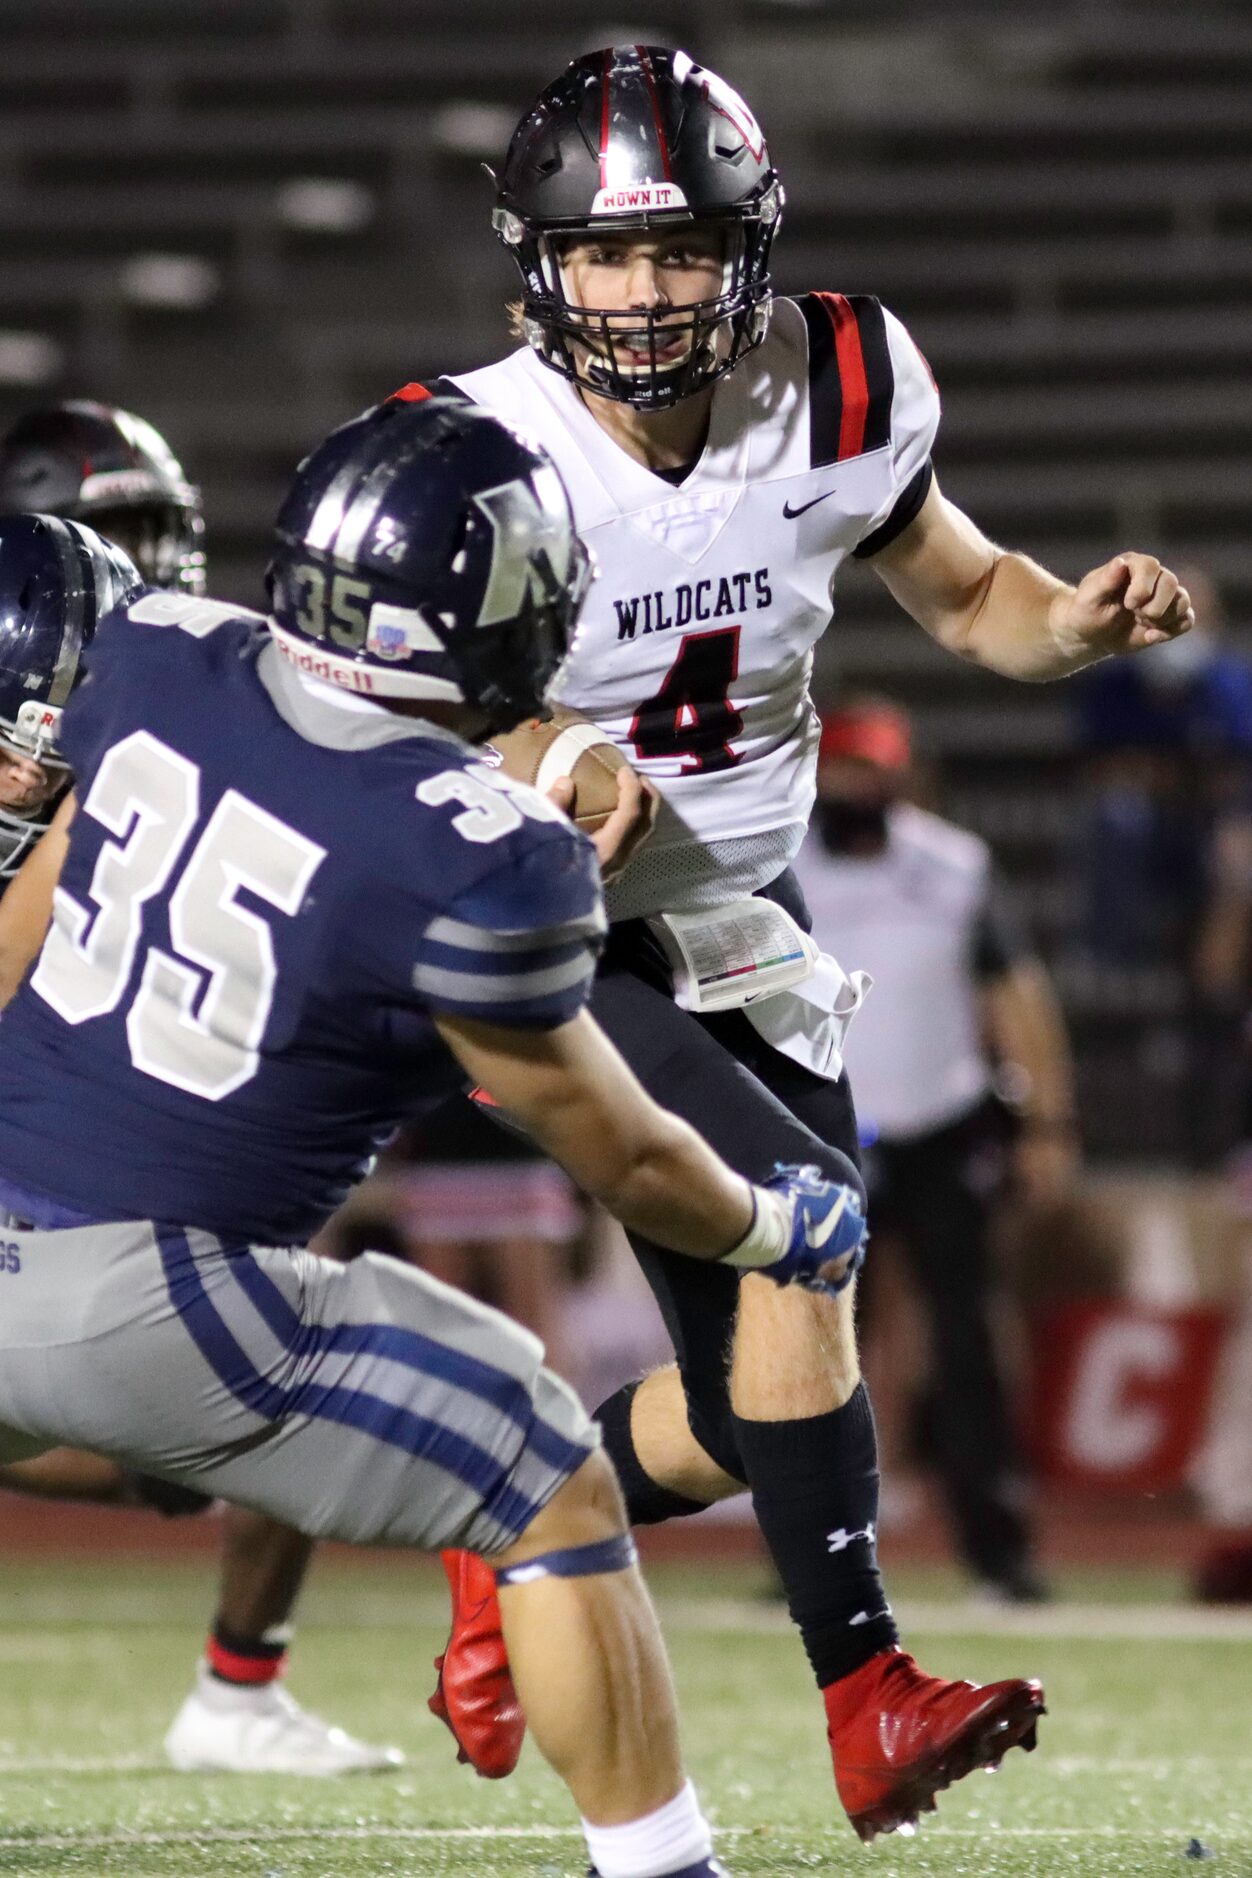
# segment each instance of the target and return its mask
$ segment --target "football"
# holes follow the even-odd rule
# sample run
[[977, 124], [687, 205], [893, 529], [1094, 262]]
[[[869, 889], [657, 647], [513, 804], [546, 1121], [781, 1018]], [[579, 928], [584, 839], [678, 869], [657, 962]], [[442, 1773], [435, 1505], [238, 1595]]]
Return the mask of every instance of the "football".
[[507, 774], [546, 795], [558, 778], [570, 777], [576, 794], [570, 815], [578, 827], [588, 834], [596, 834], [617, 804], [617, 773], [628, 764], [624, 755], [598, 726], [570, 712], [557, 711], [549, 718], [530, 718], [509, 732], [491, 738], [491, 747], [499, 754], [501, 767]]

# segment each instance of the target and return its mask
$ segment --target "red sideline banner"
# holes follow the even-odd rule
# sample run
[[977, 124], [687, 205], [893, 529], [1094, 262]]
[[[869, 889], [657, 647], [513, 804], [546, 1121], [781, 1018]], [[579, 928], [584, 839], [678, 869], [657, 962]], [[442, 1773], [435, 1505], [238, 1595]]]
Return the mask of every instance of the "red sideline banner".
[[1153, 1309], [1117, 1299], [1060, 1305], [1038, 1324], [1034, 1347], [1032, 1446], [1041, 1476], [1056, 1483], [1130, 1491], [1163, 1491], [1182, 1486], [1206, 1427], [1213, 1373], [1226, 1321], [1220, 1311]]

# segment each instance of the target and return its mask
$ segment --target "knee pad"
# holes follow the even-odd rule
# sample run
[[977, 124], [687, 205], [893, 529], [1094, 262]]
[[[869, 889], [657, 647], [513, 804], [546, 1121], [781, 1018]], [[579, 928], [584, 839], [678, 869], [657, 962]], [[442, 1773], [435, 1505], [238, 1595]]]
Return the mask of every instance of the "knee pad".
[[631, 1430], [631, 1414], [634, 1397], [641, 1383], [635, 1381], [625, 1386], [598, 1408], [594, 1416], [601, 1426], [605, 1453], [614, 1466], [626, 1505], [628, 1518], [632, 1526], [651, 1525], [706, 1510], [704, 1503], [691, 1499], [656, 1482], [645, 1470], [638, 1458]]

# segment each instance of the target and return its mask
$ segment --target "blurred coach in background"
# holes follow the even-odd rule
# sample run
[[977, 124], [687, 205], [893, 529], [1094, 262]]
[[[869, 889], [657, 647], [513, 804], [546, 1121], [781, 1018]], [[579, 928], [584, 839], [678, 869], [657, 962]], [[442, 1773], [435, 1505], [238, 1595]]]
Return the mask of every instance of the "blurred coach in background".
[[[1034, 1203], [1060, 1198], [1077, 1172], [1078, 1152], [1069, 1048], [1051, 985], [1027, 938], [1006, 908], [987, 846], [981, 839], [904, 800], [910, 779], [911, 741], [908, 717], [886, 700], [866, 698], [823, 716], [815, 818], [796, 866], [813, 916], [816, 940], [873, 977], [874, 989], [849, 1034], [846, 1056], [857, 1099], [875, 1237], [899, 1240], [929, 1328], [938, 1467], [961, 1556], [982, 1589], [1014, 1603], [1047, 1595], [1034, 1558], [1020, 1462], [993, 1336], [989, 1233], [997, 1206], [1011, 1186]], [[997, 1093], [998, 1070], [1011, 1064], [1016, 1082], [1014, 1114]]]

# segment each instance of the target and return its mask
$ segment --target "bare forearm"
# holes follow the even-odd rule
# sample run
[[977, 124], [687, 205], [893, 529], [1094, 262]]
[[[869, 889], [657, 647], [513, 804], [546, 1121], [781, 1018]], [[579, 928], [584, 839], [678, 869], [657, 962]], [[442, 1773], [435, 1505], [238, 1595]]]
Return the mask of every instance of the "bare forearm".
[[562, 1154], [553, 1145], [542, 1143], [565, 1165], [571, 1176], [629, 1230], [674, 1250], [700, 1258], [717, 1259], [742, 1237], [753, 1218], [749, 1184], [729, 1171], [692, 1128], [670, 1113], [656, 1108], [657, 1131], [633, 1142], [629, 1153], [608, 1157], [571, 1150], [567, 1137]]
[[1057, 619], [1058, 603], [1070, 600], [1075, 590], [1021, 553], [996, 550], [976, 603], [966, 617], [955, 616], [939, 636], [952, 651], [1004, 676], [1026, 681], [1045, 681], [1063, 677], [1094, 662], [1102, 654], [1067, 638]]
[[628, 1228], [677, 1251], [701, 1258], [718, 1259], [746, 1233], [754, 1212], [749, 1184], [729, 1170], [692, 1128], [653, 1102], [586, 1012], [556, 1032], [507, 1036], [477, 1023], [439, 1019], [440, 1031], [468, 1072], [592, 1198], [596, 1198]]
[[875, 568], [897, 601], [945, 648], [1010, 678], [1039, 681], [1064, 677], [1103, 657], [1159, 643], [1189, 629], [1195, 618], [1188, 596], [1174, 575], [1150, 555], [1126, 550], [1070, 587], [1022, 554], [999, 549], [933, 485], [920, 512], [905, 530], [874, 557]]

